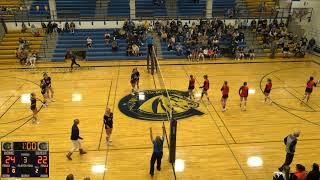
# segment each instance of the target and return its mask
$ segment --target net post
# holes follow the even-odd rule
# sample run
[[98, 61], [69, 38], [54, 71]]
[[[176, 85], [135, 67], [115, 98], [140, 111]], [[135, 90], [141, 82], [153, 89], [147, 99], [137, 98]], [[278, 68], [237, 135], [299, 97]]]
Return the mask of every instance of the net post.
[[175, 163], [176, 155], [176, 140], [177, 124], [177, 120], [173, 118], [171, 118], [170, 123], [170, 139], [169, 156], [169, 162], [171, 163]]

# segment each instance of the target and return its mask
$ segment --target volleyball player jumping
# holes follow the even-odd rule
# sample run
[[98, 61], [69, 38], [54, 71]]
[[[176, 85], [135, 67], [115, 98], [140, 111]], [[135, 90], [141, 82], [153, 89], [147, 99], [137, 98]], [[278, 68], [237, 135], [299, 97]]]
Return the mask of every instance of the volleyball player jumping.
[[265, 100], [264, 102], [267, 103], [268, 99], [271, 104], [272, 102], [272, 100], [270, 98], [270, 94], [272, 87], [272, 81], [273, 80], [269, 79], [268, 78], [267, 83], [264, 90]]
[[310, 98], [310, 96], [313, 90], [313, 87], [316, 87], [317, 83], [319, 83], [319, 79], [316, 83], [314, 80], [314, 77], [311, 76], [309, 80], [307, 82], [304, 96], [301, 102], [302, 104], [306, 98], [306, 102], [308, 102]]
[[[244, 111], [246, 110], [246, 106], [249, 89], [247, 85], [247, 82], [245, 82], [244, 81], [243, 86], [241, 86], [239, 90], [240, 100], [240, 106], [241, 110], [245, 110]], [[242, 109], [242, 106], [242, 102], [244, 102], [244, 105]]]
[[226, 104], [228, 97], [229, 91], [229, 87], [227, 81], [225, 81], [221, 89], [222, 95], [221, 102], [222, 108], [222, 112], [226, 111]]
[[194, 100], [194, 92], [195, 84], [195, 80], [193, 76], [194, 75], [190, 75], [190, 78], [188, 88], [189, 98], [192, 100]]
[[30, 109], [31, 109], [33, 113], [32, 118], [32, 122], [38, 124], [39, 124], [38, 118], [37, 115], [38, 114], [37, 103], [35, 102], [39, 101], [43, 103], [40, 99], [37, 98], [35, 93], [31, 93], [30, 96], [30, 100], [31, 104]]
[[55, 101], [53, 98], [54, 93], [51, 82], [51, 78], [46, 72], [44, 73], [43, 74], [43, 79], [45, 82], [47, 86], [47, 93], [49, 99], [50, 97], [51, 101], [55, 102], [53, 101]]
[[209, 84], [208, 75], [204, 75], [203, 78], [204, 76], [204, 82], [203, 86], [199, 87], [202, 88], [202, 92], [200, 100], [202, 100], [203, 96], [206, 95], [208, 102], [210, 102], [208, 94], [207, 90], [208, 92], [209, 88]]
[[134, 94], [135, 90], [136, 87], [138, 92], [139, 88], [139, 80], [140, 74], [138, 70], [136, 69], [138, 68], [134, 68], [132, 71], [131, 78], [130, 82], [132, 87], [132, 94]]

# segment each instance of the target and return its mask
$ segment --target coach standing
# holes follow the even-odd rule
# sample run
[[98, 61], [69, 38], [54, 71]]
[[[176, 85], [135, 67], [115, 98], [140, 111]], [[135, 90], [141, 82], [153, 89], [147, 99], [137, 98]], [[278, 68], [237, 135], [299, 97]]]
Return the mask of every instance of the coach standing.
[[71, 156], [76, 149], [79, 149], [80, 155], [85, 154], [87, 153], [82, 149], [81, 144], [79, 139], [81, 139], [82, 141], [83, 138], [79, 136], [79, 131], [78, 124], [80, 123], [79, 119], [75, 119], [74, 122], [73, 126], [72, 127], [71, 136], [71, 140], [73, 144], [73, 147], [66, 156], [69, 160], [72, 160]]
[[296, 131], [292, 134], [291, 134], [284, 138], [284, 143], [286, 146], [286, 157], [285, 161], [281, 167], [280, 166], [279, 171], [283, 171], [284, 167], [286, 166], [290, 166], [291, 162], [292, 163], [295, 151], [295, 149], [297, 142], [297, 138], [299, 137], [300, 133], [300, 131]]

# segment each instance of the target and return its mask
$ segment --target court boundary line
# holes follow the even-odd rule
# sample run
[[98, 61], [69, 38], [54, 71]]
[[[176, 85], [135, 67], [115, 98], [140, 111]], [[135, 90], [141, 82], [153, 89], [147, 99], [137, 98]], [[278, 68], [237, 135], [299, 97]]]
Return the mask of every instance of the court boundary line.
[[[121, 68], [119, 64], [118, 69], [118, 71], [117, 76], [115, 90], [114, 99], [113, 103], [112, 112], [113, 114], [115, 107], [115, 103], [117, 95], [118, 85], [119, 81], [120, 69]], [[109, 159], [108, 157], [110, 149], [109, 144], [106, 149], [106, 153], [105, 164], [105, 169], [107, 169], [108, 159]], [[104, 180], [106, 175], [106, 171], [108, 170], [105, 170], [103, 175], [102, 180]]]
[[[230, 59], [230, 62], [213, 62], [197, 63], [191, 64], [186, 62], [182, 63], [172, 63], [162, 64], [162, 66], [166, 66], [179, 65], [177, 66], [184, 65], [182, 66], [191, 65], [212, 65], [231, 64], [251, 64], [270, 63], [294, 63], [309, 62], [313, 62], [315, 61], [310, 59], [300, 60], [289, 60], [269, 61], [253, 61], [255, 62], [250, 61], [246, 61], [234, 62], [236, 61]], [[142, 64], [128, 64], [108, 65], [95, 65], [89, 66], [91, 65], [82, 66], [80, 67], [87, 68], [96, 68], [115, 67], [119, 66], [122, 67], [137, 67], [135, 66], [143, 67], [148, 65]], [[70, 69], [70, 67], [64, 66], [48, 66], [46, 67], [37, 67], [34, 72], [37, 72], [37, 70], [44, 69]], [[0, 72], [2, 70], [31, 70], [30, 68], [26, 67], [15, 67], [13, 68], [0, 68]], [[91, 61], [93, 63], [98, 62], [100, 61]], [[140, 62], [144, 62], [142, 59]], [[181, 61], [184, 61], [182, 58]], [[81, 70], [82, 69], [78, 70], [81, 71]]]
[[[104, 123], [103, 121], [100, 135], [99, 141], [98, 150], [100, 149], [102, 137], [104, 127]], [[112, 85], [112, 80], [111, 83], [109, 87], [109, 90], [107, 98], [107, 102], [106, 107], [108, 107], [111, 93]]]

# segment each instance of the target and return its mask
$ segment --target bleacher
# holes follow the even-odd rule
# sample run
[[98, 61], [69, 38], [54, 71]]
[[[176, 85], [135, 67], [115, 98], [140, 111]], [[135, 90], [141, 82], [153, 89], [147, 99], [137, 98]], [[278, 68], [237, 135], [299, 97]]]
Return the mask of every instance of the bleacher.
[[[77, 49], [81, 49], [86, 50], [86, 60], [90, 61], [91, 60], [130, 60], [145, 59], [146, 54], [147, 50], [145, 43], [143, 47], [140, 47], [140, 52], [142, 52], [143, 56], [126, 56], [127, 44], [127, 40], [123, 39], [117, 39], [118, 44], [119, 48], [117, 52], [112, 52], [111, 45], [110, 42], [107, 46], [104, 41], [104, 34], [107, 32], [113, 35], [113, 29], [77, 29], [74, 34], [68, 33], [64, 33], [60, 34], [57, 43], [55, 52], [54, 52], [52, 61], [64, 61], [65, 55], [68, 50]], [[86, 40], [89, 35], [93, 41], [93, 47], [89, 49], [86, 48]]]
[[195, 3], [191, 0], [177, 0], [177, 15], [180, 16], [203, 16], [205, 15], [206, 7], [206, 0], [199, 0], [199, 3]]
[[15, 50], [18, 48], [19, 44], [19, 38], [23, 38], [28, 41], [29, 41], [30, 46], [30, 49], [39, 51], [40, 48], [44, 37], [43, 32], [42, 34], [41, 32], [39, 37], [33, 37], [31, 32], [27, 31], [26, 33], [22, 33], [19, 31], [11, 31], [7, 34], [5, 34], [5, 36], [0, 43], [0, 61], [13, 61], [15, 62], [19, 60], [16, 57]]
[[108, 4], [108, 8], [107, 12], [108, 16], [121, 17], [129, 17], [130, 15], [130, 13], [129, 0], [110, 0]]
[[225, 16], [226, 14], [228, 9], [233, 9], [235, 6], [235, 0], [213, 0], [213, 4], [212, 11], [213, 9], [212, 15], [215, 16]]
[[166, 16], [167, 14], [167, 13], [166, 9], [165, 4], [158, 5], [154, 5], [153, 2], [153, 0], [136, 0], [135, 4], [136, 8], [136, 16], [139, 17], [149, 17]]
[[57, 13], [58, 17], [62, 18], [67, 17], [79, 18], [80, 17], [93, 17], [95, 16], [96, 0], [56, 0], [56, 5]]
[[[28, 13], [30, 17], [40, 18], [44, 17], [42, 18], [50, 17], [50, 13], [48, 0], [35, 0], [31, 5], [30, 9]], [[38, 7], [39, 9], [36, 8]], [[46, 9], [47, 7], [47, 11]]]
[[[263, 0], [259, 1], [253, 0], [246, 0], [247, 7], [250, 13], [251, 17], [267, 16], [265, 17], [267, 17], [271, 15], [272, 10], [275, 6], [276, 5], [274, 0]], [[259, 11], [259, 7], [261, 3], [262, 3], [265, 2], [265, 9], [264, 13], [260, 13]]]

